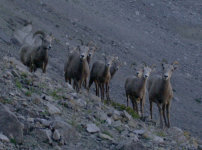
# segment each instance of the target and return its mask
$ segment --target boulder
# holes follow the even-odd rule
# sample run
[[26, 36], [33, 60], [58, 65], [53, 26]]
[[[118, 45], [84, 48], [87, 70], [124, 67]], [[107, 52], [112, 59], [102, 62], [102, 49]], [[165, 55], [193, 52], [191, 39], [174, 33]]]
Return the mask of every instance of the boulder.
[[100, 131], [100, 130], [95, 124], [89, 123], [91, 124], [87, 124], [87, 131], [90, 133], [95, 133]]
[[77, 132], [74, 127], [73, 127], [67, 123], [63, 121], [60, 120], [56, 120], [51, 124], [51, 128], [55, 130], [57, 130], [58, 133], [56, 134], [60, 135], [60, 143], [63, 144], [69, 144], [67, 143], [72, 142], [78, 139], [79, 138], [79, 134]]
[[11, 139], [13, 139], [18, 143], [22, 143], [23, 141], [23, 131], [24, 125], [20, 122], [19, 121], [14, 113], [11, 112], [8, 107], [4, 106], [5, 105], [0, 104], [0, 132], [1, 132], [7, 136]]

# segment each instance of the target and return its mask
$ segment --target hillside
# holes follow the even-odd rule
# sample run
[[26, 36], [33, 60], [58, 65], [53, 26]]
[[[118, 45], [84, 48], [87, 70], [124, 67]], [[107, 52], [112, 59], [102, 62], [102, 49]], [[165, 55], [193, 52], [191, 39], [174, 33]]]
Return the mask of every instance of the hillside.
[[[67, 44], [73, 46], [80, 44], [77, 39], [83, 39], [86, 43], [92, 40], [96, 43], [99, 49], [93, 58], [92, 63], [96, 60], [102, 59], [102, 53], [106, 52], [110, 55], [117, 55], [124, 64], [116, 74], [110, 85], [110, 90], [111, 98], [117, 103], [126, 104], [126, 99], [124, 89], [124, 83], [127, 76], [134, 73], [130, 67], [132, 63], [137, 64], [144, 62], [157, 65], [157, 73], [163, 59], [172, 62], [176, 59], [180, 64], [178, 69], [174, 72], [171, 80], [174, 90], [174, 98], [171, 108], [171, 125], [181, 128], [196, 137], [202, 138], [202, 130], [200, 130], [202, 123], [202, 111], [201, 107], [202, 103], [202, 92], [201, 94], [202, 83], [202, 0], [185, 0], [181, 1], [173, 0], [113, 0], [109, 1], [105, 0], [62, 0], [58, 1], [48, 0], [36, 0], [32, 1], [24, 0], [17, 1], [13, 0], [0, 0], [0, 60], [5, 56], [14, 57], [19, 61], [19, 46], [14, 44], [10, 40], [15, 30], [21, 28], [28, 21], [32, 21], [34, 30], [41, 29], [47, 32], [52, 32], [56, 39], [49, 54], [50, 59], [46, 76], [53, 80], [64, 84], [64, 73], [63, 71], [64, 63], [67, 58]], [[157, 107], [155, 107], [154, 120], [158, 120], [158, 116]], [[147, 99], [146, 104], [146, 115], [148, 116], [149, 112]], [[94, 88], [89, 92], [94, 94]], [[1, 92], [5, 92], [1, 87]]]
[[146, 119], [143, 123], [136, 114], [130, 109], [122, 105], [113, 102], [110, 104], [104, 103], [97, 97], [89, 93], [83, 92], [77, 93], [68, 85], [61, 81], [57, 81], [47, 75], [39, 73], [32, 74], [18, 61], [14, 58], [10, 57], [5, 57], [0, 63], [0, 83], [1, 93], [0, 102], [0, 129], [2, 133], [0, 133], [0, 150], [27, 150], [25, 149], [40, 150], [51, 149], [55, 150], [74, 149], [78, 150], [101, 149], [111, 149], [130, 150], [134, 149], [141, 150], [152, 149], [156, 150], [171, 149], [201, 149], [201, 140], [194, 138], [187, 132], [175, 127], [168, 129], [161, 130], [156, 125], [156, 123], [148, 119]]

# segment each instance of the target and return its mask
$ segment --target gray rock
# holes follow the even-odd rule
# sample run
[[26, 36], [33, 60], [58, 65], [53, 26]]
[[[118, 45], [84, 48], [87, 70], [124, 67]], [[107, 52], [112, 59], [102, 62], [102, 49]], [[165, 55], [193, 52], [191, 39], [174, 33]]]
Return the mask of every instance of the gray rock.
[[146, 150], [146, 149], [143, 145], [139, 143], [134, 141], [131, 141], [127, 143], [122, 143], [118, 145], [116, 149], [121, 150]]
[[114, 140], [111, 136], [101, 133], [99, 135], [100, 138], [112, 141], [114, 141]]
[[23, 128], [24, 128], [23, 124], [19, 122], [19, 121], [15, 115], [15, 114], [11, 112], [8, 108], [9, 107], [3, 106], [1, 103], [0, 105], [0, 132], [1, 132], [7, 136], [12, 139], [16, 139], [14, 140], [18, 143], [22, 143], [23, 141]]
[[91, 123], [92, 124], [87, 124], [87, 131], [90, 133], [95, 133], [100, 131], [100, 130], [96, 125]]
[[47, 109], [48, 107], [48, 111], [51, 115], [60, 114], [61, 114], [61, 113], [60, 109], [53, 105], [54, 104], [46, 103]]
[[122, 116], [123, 114], [123, 118], [124, 116], [127, 120], [131, 120], [132, 118], [130, 114], [128, 114], [128, 112], [124, 110]]
[[145, 130], [143, 129], [139, 129], [141, 130], [135, 130], [134, 133], [140, 135], [144, 134], [145, 132]]
[[61, 137], [59, 131], [56, 129], [53, 134], [53, 138], [55, 141], [59, 141]]
[[35, 129], [33, 132], [33, 133], [39, 140], [39, 141], [47, 143], [45, 142], [48, 142], [50, 144], [52, 144], [52, 139], [51, 138], [52, 134], [51, 130], [47, 129]]
[[128, 124], [130, 127], [135, 128], [137, 127], [137, 123], [133, 120], [130, 120], [128, 123]]
[[6, 136], [1, 133], [0, 134], [0, 141], [7, 142], [9, 142], [10, 141], [7, 136]]
[[54, 121], [51, 125], [51, 126], [53, 129], [58, 131], [61, 137], [60, 141], [62, 145], [63, 144], [66, 144], [72, 141], [77, 141], [75, 140], [79, 139], [79, 135], [75, 129], [75, 128], [65, 122], [58, 120]]
[[112, 123], [112, 119], [108, 117], [106, 121], [110, 126]]
[[80, 99], [76, 100], [76, 103], [81, 107], [85, 107], [87, 104], [85, 100], [83, 99]]

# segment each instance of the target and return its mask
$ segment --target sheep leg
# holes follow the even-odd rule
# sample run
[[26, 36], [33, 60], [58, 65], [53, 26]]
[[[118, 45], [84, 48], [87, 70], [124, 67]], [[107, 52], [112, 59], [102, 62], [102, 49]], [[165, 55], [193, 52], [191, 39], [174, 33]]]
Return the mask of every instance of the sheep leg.
[[152, 121], [152, 116], [153, 108], [153, 104], [151, 100], [150, 103], [150, 116]]
[[167, 116], [168, 122], [167, 127], [170, 128], [170, 104], [167, 104], [166, 107], [167, 112]]
[[139, 114], [138, 105], [136, 100], [137, 99], [133, 98], [134, 104], [135, 104], [136, 112], [139, 116]]
[[127, 107], [129, 106], [129, 102], [128, 101], [129, 101], [129, 97], [127, 93], [126, 95], [127, 99]]
[[109, 91], [109, 85], [110, 84], [106, 83], [106, 90], [107, 100], [110, 100]]
[[158, 108], [160, 117], [160, 127], [163, 128], [162, 113], [162, 109], [159, 103], [157, 103]]
[[47, 62], [43, 62], [42, 69], [43, 73], [46, 73], [46, 70]]
[[101, 89], [102, 87], [102, 96], [103, 94], [102, 98], [104, 101], [105, 93], [104, 88], [104, 84], [100, 84], [102, 85]]
[[99, 89], [100, 89], [98, 84], [96, 80], [95, 82], [96, 92], [96, 94], [99, 98]]
[[[93, 82], [94, 81], [90, 78], [88, 86], [88, 90], [89, 90]], [[97, 95], [97, 89], [96, 91], [96, 97]], [[96, 86], [96, 83], [95, 84]]]
[[140, 107], [141, 113], [141, 117], [144, 117], [144, 98], [140, 100]]
[[167, 106], [163, 105], [162, 107], [163, 111], [163, 116], [166, 127], [167, 125], [167, 123], [165, 113], [165, 107]]
[[104, 91], [103, 84], [100, 84], [101, 97], [102, 100], [104, 100], [104, 96], [102, 95], [104, 95]]
[[132, 98], [133, 97], [130, 97], [132, 105], [134, 111], [136, 111], [135, 104]]

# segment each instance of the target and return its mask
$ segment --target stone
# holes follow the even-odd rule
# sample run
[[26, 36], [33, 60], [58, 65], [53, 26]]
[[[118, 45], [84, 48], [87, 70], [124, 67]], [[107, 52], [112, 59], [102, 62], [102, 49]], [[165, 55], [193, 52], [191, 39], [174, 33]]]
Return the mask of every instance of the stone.
[[51, 138], [52, 134], [51, 130], [47, 129], [35, 129], [33, 132], [34, 135], [41, 141], [46, 143], [47, 142], [50, 144], [52, 144], [52, 139]]
[[44, 127], [49, 127], [51, 123], [51, 121], [45, 119], [37, 118], [35, 120], [36, 122], [40, 122]]
[[89, 133], [95, 133], [100, 131], [100, 130], [95, 124], [89, 123], [91, 124], [87, 124], [87, 128], [86, 128]]
[[163, 143], [164, 141], [164, 139], [158, 136], [156, 136], [154, 135], [152, 139], [152, 141], [156, 142], [157, 143]]
[[132, 118], [130, 114], [128, 114], [128, 112], [124, 110], [122, 116], [123, 114], [123, 118], [124, 117], [128, 120], [130, 121]]
[[48, 112], [52, 115], [61, 114], [61, 113], [60, 109], [53, 105], [54, 104], [47, 103], [46, 105], [48, 109]]
[[132, 140], [133, 141], [130, 141], [126, 143], [125, 142], [120, 144], [116, 147], [116, 149], [121, 150], [146, 150], [146, 148], [141, 144]]
[[60, 144], [64, 144], [62, 145], [66, 144], [71, 143], [69, 142], [74, 141], [78, 139], [79, 139], [79, 135], [75, 129], [75, 128], [70, 125], [67, 123], [61, 120], [54, 120], [56, 121], [52, 122], [51, 127], [53, 130], [57, 130], [59, 133], [61, 137], [60, 142]]
[[59, 141], [61, 137], [59, 131], [56, 129], [53, 134], [53, 138], [55, 141]]
[[137, 127], [137, 123], [133, 120], [130, 120], [128, 123], [128, 124], [130, 127], [135, 128]]
[[101, 133], [99, 135], [100, 138], [112, 141], [114, 141], [114, 140], [111, 136]]
[[85, 107], [87, 105], [86, 101], [82, 99], [78, 99], [77, 101], [76, 99], [76, 103], [81, 107]]
[[17, 118], [15, 114], [10, 111], [8, 107], [4, 106], [1, 103], [0, 105], [0, 132], [1, 132], [7, 136], [12, 139], [16, 139], [14, 140], [18, 143], [22, 143], [23, 141], [23, 130], [24, 126]]
[[108, 117], [106, 121], [110, 126], [112, 123], [112, 119]]
[[141, 130], [135, 130], [134, 133], [140, 135], [144, 134], [145, 132], [145, 130], [143, 129], [139, 129]]
[[9, 142], [10, 141], [7, 136], [6, 136], [1, 133], [0, 134], [0, 141], [7, 142]]

